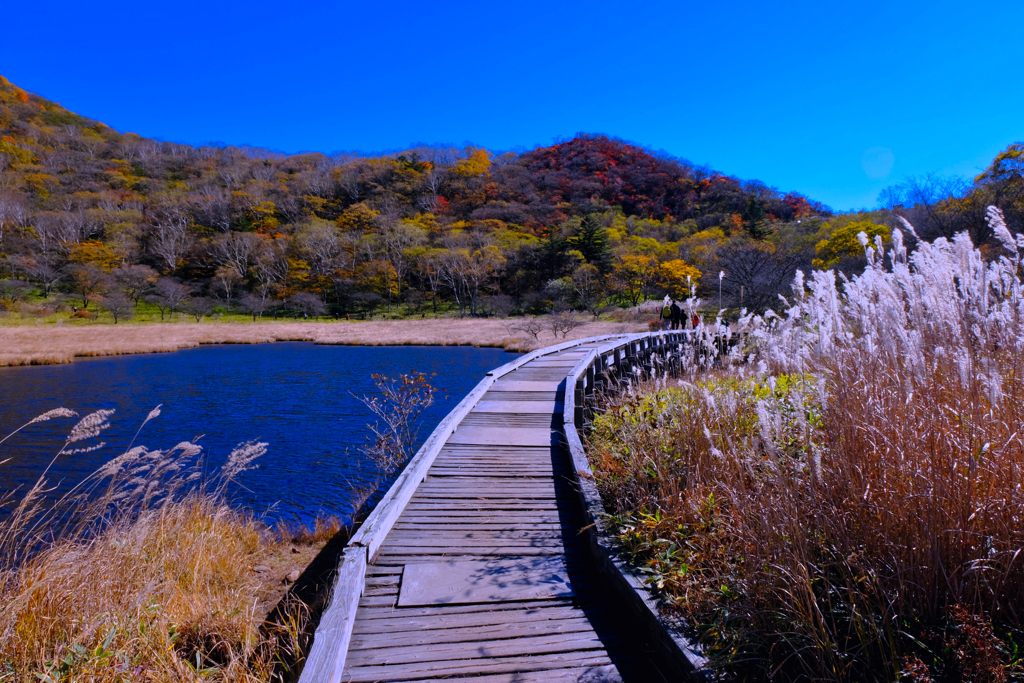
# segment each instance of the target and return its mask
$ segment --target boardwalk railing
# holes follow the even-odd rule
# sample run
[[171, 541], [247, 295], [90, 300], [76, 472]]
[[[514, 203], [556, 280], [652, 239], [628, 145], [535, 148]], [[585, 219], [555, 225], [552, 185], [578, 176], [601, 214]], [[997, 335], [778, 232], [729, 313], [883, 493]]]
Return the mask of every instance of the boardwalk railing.
[[713, 676], [698, 647], [678, 631], [668, 626], [660, 619], [656, 595], [639, 575], [626, 566], [606, 540], [606, 514], [579, 433], [590, 419], [597, 392], [613, 390], [616, 385], [646, 377], [680, 373], [682, 359], [692, 356], [694, 349], [689, 345], [688, 332], [662, 332], [626, 340], [616, 340], [587, 354], [566, 378], [563, 421], [567, 447], [571, 456], [588, 536], [590, 554], [598, 571], [649, 641], [655, 644], [675, 670], [686, 674], [689, 680], [711, 680]]

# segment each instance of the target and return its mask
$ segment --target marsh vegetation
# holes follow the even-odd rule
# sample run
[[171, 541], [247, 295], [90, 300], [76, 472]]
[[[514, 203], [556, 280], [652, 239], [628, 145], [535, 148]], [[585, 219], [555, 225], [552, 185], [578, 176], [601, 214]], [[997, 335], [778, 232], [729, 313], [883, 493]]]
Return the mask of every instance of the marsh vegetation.
[[935, 681], [1001, 681], [1022, 679], [1024, 565], [1024, 300], [1020, 276], [1020, 236], [1012, 237], [997, 209], [989, 209], [989, 223], [1003, 250], [996, 258], [984, 258], [967, 234], [918, 243], [909, 255], [897, 230], [890, 248], [862, 237], [869, 265], [862, 275], [840, 282], [831, 270], [798, 277], [782, 312], [741, 318], [744, 340], [715, 368], [698, 367], [684, 380], [657, 379], [611, 398], [590, 433], [590, 456], [621, 547], [675, 611], [685, 617], [718, 666], [740, 680]]

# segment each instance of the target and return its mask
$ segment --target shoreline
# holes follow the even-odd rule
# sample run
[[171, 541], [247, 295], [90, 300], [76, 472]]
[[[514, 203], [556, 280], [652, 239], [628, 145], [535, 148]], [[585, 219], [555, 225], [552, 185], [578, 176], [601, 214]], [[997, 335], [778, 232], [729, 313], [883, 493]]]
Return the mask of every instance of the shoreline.
[[73, 326], [52, 325], [0, 327], [0, 367], [65, 364], [77, 357], [90, 357], [172, 352], [209, 344], [248, 344], [284, 341], [309, 341], [325, 345], [381, 346], [410, 345], [497, 347], [516, 352], [526, 352], [562, 341], [592, 336], [640, 331], [647, 327], [641, 323], [586, 322], [563, 338], [545, 330], [537, 340], [511, 329], [520, 319], [432, 318], [424, 319], [348, 322], [269, 322], [137, 323], [77, 325]]

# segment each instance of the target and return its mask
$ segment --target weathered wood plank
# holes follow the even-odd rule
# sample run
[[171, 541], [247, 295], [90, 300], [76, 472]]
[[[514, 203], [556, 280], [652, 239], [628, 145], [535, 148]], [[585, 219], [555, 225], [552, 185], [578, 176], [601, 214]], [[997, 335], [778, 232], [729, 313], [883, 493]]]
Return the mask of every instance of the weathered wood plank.
[[607, 654], [600, 650], [589, 650], [536, 656], [500, 657], [450, 661], [442, 663], [434, 662], [411, 663], [391, 666], [385, 665], [359, 667], [346, 670], [346, 680], [355, 683], [366, 683], [424, 674], [433, 677], [446, 677], [478, 673], [504, 673], [542, 671], [553, 669], [586, 666], [606, 666], [612, 663]]
[[551, 400], [523, 401], [480, 400], [472, 412], [486, 414], [497, 413], [536, 414], [552, 415], [561, 411], [562, 403]]
[[[536, 614], [537, 610], [520, 612], [509, 610], [493, 612], [475, 612], [456, 614], [440, 614], [418, 617], [404, 617], [405, 609], [395, 611], [379, 617], [357, 620], [354, 630], [354, 637], [364, 637], [385, 634], [400, 636], [404, 634], [415, 635], [430, 632], [442, 632], [452, 629], [466, 629], [469, 634], [474, 629], [479, 629], [483, 639], [489, 633], [504, 628], [533, 625], [544, 628], [549, 626], [553, 628], [563, 621], [589, 622], [593, 618], [605, 618], [606, 612], [583, 611], [578, 608], [569, 608], [557, 605], [544, 609], [542, 614]], [[382, 609], [370, 612], [384, 612]]]
[[591, 617], [605, 615], [604, 611], [583, 610], [577, 607], [569, 607], [553, 604], [543, 609], [521, 610], [480, 611], [456, 614], [436, 614], [414, 617], [403, 616], [408, 610], [401, 610], [372, 619], [357, 619], [354, 630], [354, 637], [380, 633], [386, 633], [399, 635], [405, 633], [418, 634], [430, 631], [435, 632], [453, 629], [479, 629], [482, 634], [497, 631], [504, 627], [557, 625], [561, 621], [589, 622]]
[[555, 394], [561, 387], [564, 380], [560, 381], [519, 381], [512, 379], [502, 379], [494, 383], [491, 389], [495, 392], [509, 391], [522, 392], [540, 392], [550, 395]]
[[[390, 647], [381, 651], [389, 665], [410, 664], [421, 665], [430, 662], [438, 662], [560, 653], [581, 652], [597, 650], [604, 653], [604, 647], [600, 639], [592, 631], [589, 633], [553, 634], [537, 636], [526, 636], [512, 640], [484, 640], [433, 644], [428, 646], [417, 645]], [[372, 651], [358, 650], [349, 653], [350, 671], [357, 670], [363, 664], [377, 659]]]
[[514, 601], [572, 597], [572, 593], [566, 568], [559, 559], [512, 560], [483, 562], [458, 562], [448, 561], [407, 565], [402, 579], [398, 602], [399, 607]]
[[[532, 601], [437, 607], [404, 608], [400, 610], [378, 609], [357, 612], [357, 622], [381, 619], [399, 619], [420, 618], [441, 620], [446, 619], [466, 619], [481, 618], [486, 614], [488, 619], [513, 613], [539, 618], [546, 618], [544, 615], [568, 611], [579, 614], [584, 612], [571, 600], [547, 600], [543, 601]], [[506, 617], [512, 619], [515, 615]]]
[[526, 636], [547, 636], [551, 635], [592, 632], [593, 626], [585, 616], [568, 619], [539, 621], [531, 620], [520, 623], [499, 623], [485, 626], [481, 625], [457, 627], [449, 626], [439, 629], [410, 629], [404, 632], [389, 632], [386, 639], [380, 638], [380, 632], [354, 635], [350, 644], [350, 651], [394, 647], [515, 638]]
[[[614, 665], [592, 666], [578, 668], [563, 668], [526, 672], [517, 672], [479, 676], [457, 677], [449, 677], [444, 680], [457, 682], [462, 681], [466, 683], [622, 683], [622, 679]], [[408, 679], [403, 681], [393, 681], [392, 683], [422, 683], [422, 679]]]
[[557, 445], [562, 438], [560, 432], [549, 428], [545, 429], [527, 429], [515, 428], [503, 429], [470, 426], [461, 428], [449, 438], [449, 443], [456, 444], [486, 445], [543, 446]]

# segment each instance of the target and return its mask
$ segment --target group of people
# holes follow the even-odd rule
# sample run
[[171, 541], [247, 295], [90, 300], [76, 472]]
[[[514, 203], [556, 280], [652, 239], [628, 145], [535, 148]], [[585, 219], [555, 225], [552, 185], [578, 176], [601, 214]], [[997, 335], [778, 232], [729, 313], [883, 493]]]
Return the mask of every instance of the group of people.
[[[664, 329], [678, 330], [686, 327], [686, 317], [678, 302], [666, 296], [659, 316], [663, 321]], [[700, 318], [695, 311], [689, 321], [695, 329], [700, 323]]]

